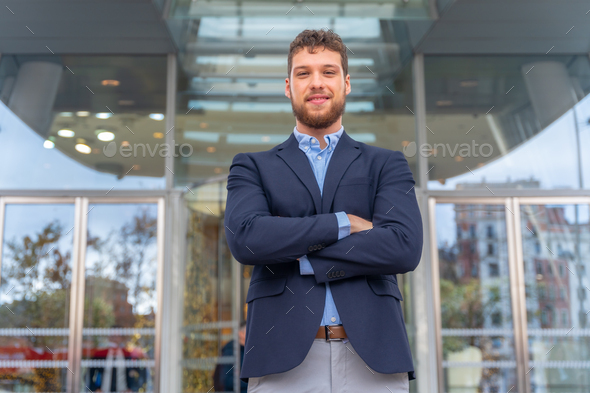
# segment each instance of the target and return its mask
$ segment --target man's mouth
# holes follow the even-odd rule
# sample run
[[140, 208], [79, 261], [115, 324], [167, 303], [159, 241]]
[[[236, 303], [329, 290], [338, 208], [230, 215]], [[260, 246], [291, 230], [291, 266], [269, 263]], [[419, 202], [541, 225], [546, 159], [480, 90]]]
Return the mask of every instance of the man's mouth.
[[313, 98], [307, 102], [311, 102], [311, 103], [316, 105], [320, 105], [329, 100], [329, 98]]
[[317, 97], [313, 97], [307, 100], [309, 102], [316, 105], [320, 105], [329, 100], [329, 97], [325, 96], [321, 96]]

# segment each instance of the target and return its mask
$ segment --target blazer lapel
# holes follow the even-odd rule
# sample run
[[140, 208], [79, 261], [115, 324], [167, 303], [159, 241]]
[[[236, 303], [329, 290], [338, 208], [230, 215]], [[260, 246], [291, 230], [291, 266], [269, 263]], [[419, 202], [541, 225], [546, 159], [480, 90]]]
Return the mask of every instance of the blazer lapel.
[[345, 131], [343, 131], [329, 162], [325, 178], [322, 195], [322, 213], [329, 213], [332, 202], [334, 198], [337, 187], [342, 177], [350, 165], [361, 153], [360, 146], [358, 142], [349, 137]]
[[298, 143], [293, 133], [283, 144], [279, 145], [277, 155], [285, 161], [306, 187], [312, 196], [317, 213], [328, 213], [336, 192], [337, 187], [342, 177], [350, 165], [361, 153], [359, 143], [351, 138], [343, 131], [329, 162], [324, 182], [322, 195], [308, 159], [304, 152], [299, 149]]
[[304, 152], [299, 149], [298, 143], [293, 132], [290, 136], [284, 143], [278, 146], [278, 151], [276, 154], [285, 161], [306, 187], [310, 193], [313, 199], [317, 214], [321, 213], [321, 196], [318, 184], [307, 157]]

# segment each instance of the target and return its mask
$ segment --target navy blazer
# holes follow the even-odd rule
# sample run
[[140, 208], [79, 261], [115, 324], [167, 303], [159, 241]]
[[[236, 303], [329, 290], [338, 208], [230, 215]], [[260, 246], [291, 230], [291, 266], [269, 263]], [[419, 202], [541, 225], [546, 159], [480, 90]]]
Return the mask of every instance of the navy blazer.
[[[254, 266], [246, 301], [248, 305], [245, 353], [240, 376], [242, 380], [290, 370], [302, 363], [314, 340], [322, 318], [326, 292], [325, 282], [329, 282], [337, 309], [352, 346], [370, 368], [379, 373], [409, 372], [409, 379], [415, 379], [414, 368], [400, 303], [402, 299], [396, 276], [414, 270], [420, 261], [423, 242], [422, 221], [414, 190], [414, 179], [404, 155], [400, 152], [368, 145], [354, 140], [344, 131], [335, 149], [327, 170], [322, 197], [307, 157], [300, 149], [293, 133], [286, 141], [267, 151], [236, 154], [231, 165], [227, 185], [228, 192], [224, 222], [227, 241], [232, 254], [239, 263]], [[338, 241], [337, 210], [356, 215], [374, 223], [372, 229], [355, 233]], [[315, 275], [300, 275], [297, 258], [307, 254]]]

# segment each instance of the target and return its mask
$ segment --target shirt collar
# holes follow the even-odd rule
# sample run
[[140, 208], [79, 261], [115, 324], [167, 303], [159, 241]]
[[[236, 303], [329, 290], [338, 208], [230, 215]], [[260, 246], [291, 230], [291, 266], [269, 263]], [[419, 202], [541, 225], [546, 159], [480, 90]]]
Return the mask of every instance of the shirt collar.
[[[298, 131], [295, 125], [293, 132], [299, 144], [299, 148], [305, 152], [305, 146], [312, 147], [311, 140], [316, 138], [310, 135], [302, 133]], [[324, 135], [324, 138], [328, 145], [332, 147], [332, 151], [338, 142], [344, 130], [343, 125], [339, 130], [335, 132], [330, 134]]]

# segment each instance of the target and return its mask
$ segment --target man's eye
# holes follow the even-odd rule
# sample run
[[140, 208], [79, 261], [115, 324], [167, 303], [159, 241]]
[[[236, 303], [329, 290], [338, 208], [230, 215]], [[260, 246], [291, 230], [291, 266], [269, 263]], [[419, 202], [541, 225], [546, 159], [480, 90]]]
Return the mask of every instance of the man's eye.
[[299, 73], [298, 76], [301, 76], [302, 75], [307, 73]]

